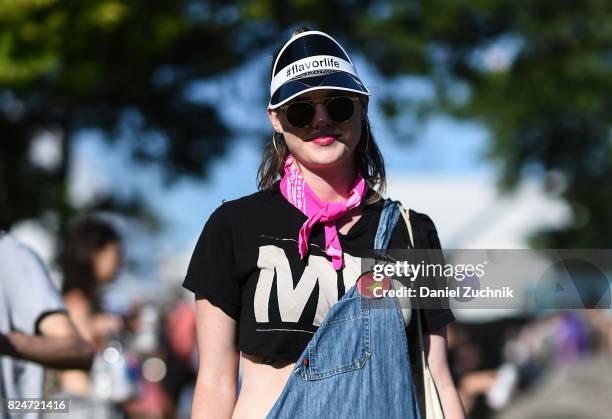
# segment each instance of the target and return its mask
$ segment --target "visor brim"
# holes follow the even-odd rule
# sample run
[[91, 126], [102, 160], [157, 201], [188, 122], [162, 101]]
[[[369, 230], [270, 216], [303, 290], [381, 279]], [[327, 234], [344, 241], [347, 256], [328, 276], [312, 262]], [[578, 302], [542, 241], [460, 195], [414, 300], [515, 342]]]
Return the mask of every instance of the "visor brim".
[[332, 89], [352, 92], [365, 95], [369, 95], [370, 93], [360, 80], [353, 75], [342, 71], [322, 75], [289, 80], [278, 88], [272, 96], [268, 108], [273, 109], [279, 107], [301, 94], [309, 91], [325, 89]]

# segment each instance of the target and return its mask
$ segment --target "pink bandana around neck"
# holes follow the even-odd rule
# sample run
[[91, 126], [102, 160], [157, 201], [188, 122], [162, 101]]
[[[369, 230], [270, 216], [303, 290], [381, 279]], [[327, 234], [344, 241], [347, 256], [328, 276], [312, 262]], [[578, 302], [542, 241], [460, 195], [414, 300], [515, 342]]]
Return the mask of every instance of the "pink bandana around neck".
[[360, 205], [365, 194], [366, 186], [365, 181], [362, 176], [358, 173], [348, 198], [340, 202], [325, 202], [320, 200], [304, 180], [292, 156], [290, 154], [285, 161], [284, 170], [284, 175], [280, 182], [280, 190], [283, 196], [293, 205], [305, 214], [308, 218], [299, 231], [298, 249], [302, 260], [308, 250], [308, 239], [314, 225], [318, 222], [324, 223], [325, 243], [325, 253], [332, 258], [332, 263], [335, 270], [340, 270], [343, 265], [343, 255], [336, 225], [336, 221], [352, 209]]

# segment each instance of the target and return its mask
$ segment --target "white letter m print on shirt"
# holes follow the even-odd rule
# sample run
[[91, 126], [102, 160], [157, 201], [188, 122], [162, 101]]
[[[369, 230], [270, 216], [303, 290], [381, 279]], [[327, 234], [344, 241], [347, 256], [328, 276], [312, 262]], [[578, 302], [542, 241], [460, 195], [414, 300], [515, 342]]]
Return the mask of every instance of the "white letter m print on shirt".
[[[308, 300], [318, 281], [319, 287], [318, 302], [313, 324], [318, 327], [331, 306], [337, 302], [338, 295], [337, 282], [337, 274], [330, 261], [321, 256], [309, 255], [307, 265], [298, 283], [294, 288], [289, 262], [283, 249], [272, 245], [266, 245], [259, 248], [258, 265], [260, 272], [254, 298], [254, 310], [256, 323], [269, 323], [268, 309], [275, 273], [279, 309], [282, 322], [298, 322], [304, 310]], [[346, 289], [354, 284], [360, 271], [360, 259], [345, 253], [344, 282]]]

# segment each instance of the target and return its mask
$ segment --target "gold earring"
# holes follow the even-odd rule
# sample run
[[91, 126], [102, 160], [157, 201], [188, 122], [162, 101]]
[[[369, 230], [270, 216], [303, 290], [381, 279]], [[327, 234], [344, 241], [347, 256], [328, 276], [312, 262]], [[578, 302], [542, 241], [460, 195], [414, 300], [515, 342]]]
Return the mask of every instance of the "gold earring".
[[280, 156], [280, 154], [277, 147], [275, 139], [277, 132], [274, 132], [272, 136], [272, 140], [273, 146], [277, 154]]

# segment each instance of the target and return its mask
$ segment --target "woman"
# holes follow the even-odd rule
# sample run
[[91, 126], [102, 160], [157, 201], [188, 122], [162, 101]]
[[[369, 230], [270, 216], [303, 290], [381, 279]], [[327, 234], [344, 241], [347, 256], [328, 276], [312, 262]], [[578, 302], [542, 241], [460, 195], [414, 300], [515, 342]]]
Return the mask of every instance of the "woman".
[[[102, 312], [100, 297], [100, 287], [114, 278], [120, 263], [120, 238], [114, 228], [107, 222], [98, 218], [89, 216], [75, 220], [66, 237], [61, 257], [61, 265], [63, 273], [63, 281], [62, 292], [69, 314], [81, 336], [99, 352], [104, 350], [107, 334], [121, 330], [122, 324], [121, 317]], [[68, 371], [61, 374], [61, 387], [64, 392], [85, 397], [91, 397], [90, 378], [88, 373], [81, 371]]]
[[[206, 223], [191, 260], [184, 286], [196, 294], [197, 330], [200, 362], [193, 403], [193, 418], [215, 417], [262, 418], [273, 408], [298, 360], [330, 308], [355, 282], [360, 273], [360, 257], [370, 254], [383, 205], [381, 197], [385, 184], [384, 163], [371, 132], [367, 116], [369, 92], [359, 79], [350, 59], [342, 47], [327, 34], [302, 28], [275, 55], [271, 73], [271, 97], [267, 113], [275, 133], [264, 154], [259, 173], [260, 192], [221, 205]], [[445, 327], [454, 317], [447, 310], [425, 314], [426, 337], [430, 347], [428, 359], [448, 418], [463, 418], [461, 405], [447, 367]], [[397, 225], [388, 248], [407, 248], [409, 239], [406, 226]], [[427, 216], [418, 214], [418, 222], [429, 226], [435, 237], [435, 229]], [[239, 398], [236, 390], [239, 361], [243, 370]]]

